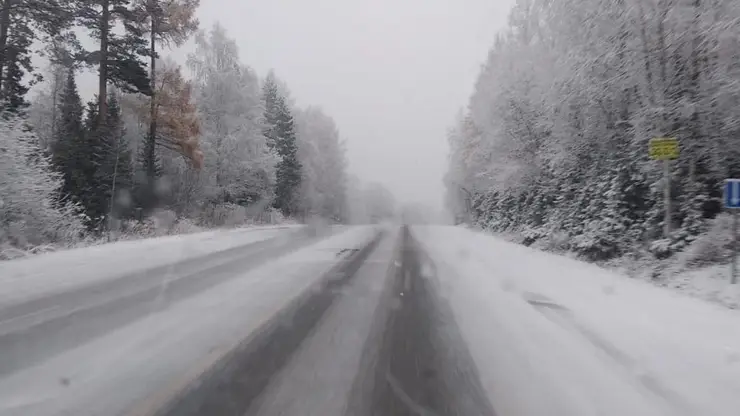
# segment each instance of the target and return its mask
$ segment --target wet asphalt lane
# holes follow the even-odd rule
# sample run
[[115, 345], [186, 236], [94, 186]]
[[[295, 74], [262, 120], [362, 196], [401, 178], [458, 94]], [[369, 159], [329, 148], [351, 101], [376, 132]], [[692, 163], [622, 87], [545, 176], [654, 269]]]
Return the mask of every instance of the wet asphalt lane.
[[436, 288], [436, 282], [432, 267], [422, 270], [423, 255], [408, 231], [404, 229], [401, 236], [400, 266], [390, 280], [391, 289], [386, 303], [391, 309], [378, 344], [378, 360], [371, 370], [373, 379], [366, 408], [357, 410], [367, 416], [391, 415], [396, 416], [493, 416], [494, 412], [480, 384], [477, 372], [450, 310]]

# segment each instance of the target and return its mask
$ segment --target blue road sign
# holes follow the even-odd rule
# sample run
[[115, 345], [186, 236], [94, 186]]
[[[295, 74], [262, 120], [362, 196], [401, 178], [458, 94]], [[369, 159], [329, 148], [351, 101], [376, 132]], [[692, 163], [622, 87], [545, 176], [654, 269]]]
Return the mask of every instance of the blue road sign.
[[725, 207], [731, 209], [740, 209], [740, 179], [727, 179], [725, 183], [724, 196], [725, 203]]

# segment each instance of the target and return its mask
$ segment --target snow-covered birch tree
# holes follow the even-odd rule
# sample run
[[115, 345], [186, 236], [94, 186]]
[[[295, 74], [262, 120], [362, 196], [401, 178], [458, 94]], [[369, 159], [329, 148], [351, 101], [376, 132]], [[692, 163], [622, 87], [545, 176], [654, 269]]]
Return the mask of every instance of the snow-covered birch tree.
[[216, 25], [207, 33], [201, 32], [196, 35], [196, 51], [189, 56], [188, 63], [193, 75], [195, 101], [198, 111], [201, 129], [201, 146], [204, 156], [204, 165], [201, 175], [201, 189], [206, 200], [213, 206], [224, 204], [237, 204], [245, 206], [272, 200], [275, 180], [275, 156], [269, 148], [263, 135], [261, 121], [262, 111], [259, 80], [253, 70], [240, 62], [237, 46], [221, 26]]
[[346, 170], [347, 164], [344, 145], [334, 120], [317, 107], [310, 107], [296, 112], [297, 137], [298, 141], [298, 155], [302, 166], [301, 197], [302, 210], [306, 216], [318, 216], [336, 221], [341, 221], [345, 218], [346, 204], [346, 183], [347, 177]]

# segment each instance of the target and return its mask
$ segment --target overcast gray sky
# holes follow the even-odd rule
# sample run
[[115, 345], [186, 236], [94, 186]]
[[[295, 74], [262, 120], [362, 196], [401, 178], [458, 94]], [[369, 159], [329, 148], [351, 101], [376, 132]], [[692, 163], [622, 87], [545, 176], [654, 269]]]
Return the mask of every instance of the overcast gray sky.
[[[334, 118], [347, 144], [351, 171], [364, 180], [384, 183], [402, 200], [440, 204], [443, 196], [442, 177], [445, 171], [447, 150], [445, 133], [460, 108], [465, 105], [476, 76], [496, 33], [504, 26], [514, 0], [202, 0], [198, 14], [202, 28], [208, 29], [218, 20], [238, 43], [242, 60], [263, 75], [271, 68], [286, 82], [299, 105], [317, 104]], [[171, 53], [179, 61], [184, 61], [185, 50]], [[95, 84], [90, 78], [91, 92]]]

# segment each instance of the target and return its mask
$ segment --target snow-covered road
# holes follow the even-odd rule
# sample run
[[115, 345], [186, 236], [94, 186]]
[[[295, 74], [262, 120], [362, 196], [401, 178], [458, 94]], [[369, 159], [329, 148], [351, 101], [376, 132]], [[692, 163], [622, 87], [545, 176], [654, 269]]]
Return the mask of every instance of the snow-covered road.
[[[204, 234], [174, 239], [145, 240], [142, 245], [150, 250], [145, 256], [128, 243], [114, 244], [104, 249], [117, 254], [114, 260], [97, 254], [97, 248], [55, 253], [48, 258], [41, 256], [35, 261], [8, 262], [4, 269], [22, 268], [28, 274], [10, 278], [6, 275], [2, 285], [8, 289], [0, 304], [0, 375], [25, 367], [54, 354], [76, 346], [166, 306], [239, 275], [233, 271], [251, 267], [312, 241], [312, 236], [303, 229], [253, 229], [221, 232], [209, 237], [218, 242], [204, 248]], [[173, 251], [172, 245], [177, 246], [189, 240], [189, 244], [199, 245], [200, 255], [191, 255], [169, 264], [151, 268]], [[86, 268], [79, 270], [69, 266], [70, 260], [80, 269], [82, 255], [87, 252]], [[41, 270], [54, 261], [56, 266]], [[109, 268], [118, 261], [122, 267]]]
[[438, 278], [442, 295], [448, 300], [498, 415], [533, 416], [624, 416], [737, 416], [740, 409], [740, 313], [627, 278], [581, 262], [512, 244], [461, 228], [443, 227], [415, 227], [414, 234], [430, 256], [425, 267]]
[[[149, 273], [121, 273], [96, 279], [80, 263], [81, 281], [45, 292], [29, 282], [24, 296], [6, 296], [5, 323], [0, 322], [0, 415], [251, 416], [416, 416], [420, 415], [531, 416], [736, 416], [740, 407], [740, 314], [568, 259], [503, 242], [489, 236], [456, 227], [413, 226], [409, 232], [394, 226], [333, 227], [317, 235], [296, 229], [244, 232], [238, 244], [227, 234], [212, 245], [223, 248], [171, 267], [163, 263], [146, 269]], [[24, 265], [38, 281], [43, 281], [42, 265]], [[88, 263], [102, 271], [104, 259], [93, 255]], [[22, 319], [6, 314], [29, 307]], [[158, 244], [145, 242], [153, 256]], [[158, 273], [166, 271], [164, 288]], [[8, 290], [13, 280], [3, 275]], [[175, 250], [162, 242], [163, 252]]]
[[[48, 300], [60, 305], [55, 311], [69, 311], [54, 315], [49, 307], [40, 309], [38, 320], [25, 319], [23, 326], [12, 319], [6, 320], [3, 334], [0, 338], [0, 362], [4, 371], [0, 372], [0, 414], [35, 415], [119, 415], [128, 407], [191, 370], [194, 362], [205, 359], [247, 335], [265, 319], [271, 316], [344, 256], [338, 253], [365, 245], [375, 232], [372, 227], [334, 228], [319, 236], [282, 230], [272, 239], [240, 247], [235, 251], [220, 251], [202, 258], [200, 267], [176, 270], [168, 274], [168, 287], [162, 288], [157, 277], [155, 285], [149, 285], [132, 277], [134, 284], [108, 287], [99, 292], [86, 290], [91, 286], [78, 286], [76, 291], [58, 293]], [[101, 279], [108, 282], [117, 282], [121, 279]], [[94, 300], [87, 299], [78, 293], [84, 293]]]
[[132, 274], [144, 272], [157, 267], [168, 267], [188, 260], [197, 262], [204, 256], [270, 239], [290, 231], [301, 230], [303, 226], [282, 225], [239, 228], [231, 230], [208, 231], [200, 233], [120, 242], [57, 252], [10, 261], [0, 262], [0, 288], [12, 287], [12, 290], [0, 290], [0, 308], [53, 294], [67, 291], [106, 280], [111, 280]]

